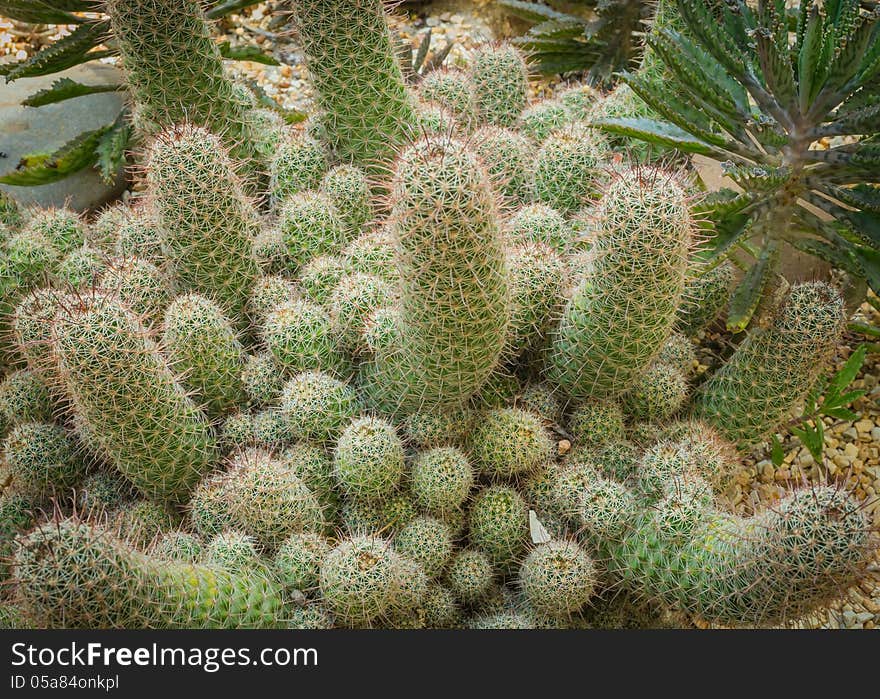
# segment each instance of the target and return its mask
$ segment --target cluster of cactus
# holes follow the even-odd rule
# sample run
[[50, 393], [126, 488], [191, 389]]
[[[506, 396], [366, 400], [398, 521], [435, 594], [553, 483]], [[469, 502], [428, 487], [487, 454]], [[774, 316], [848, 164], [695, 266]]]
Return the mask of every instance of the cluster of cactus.
[[[307, 134], [288, 134], [276, 150], [262, 204], [250, 197], [242, 156], [236, 111], [179, 125], [171, 103], [161, 119], [153, 113], [161, 101], [183, 99], [129, 62], [155, 32], [128, 26], [122, 53], [144, 115], [164, 126], [147, 152], [145, 206], [113, 206], [91, 223], [63, 210], [21, 212], [3, 201], [1, 301], [6, 311], [3, 351], [10, 365], [0, 386], [0, 557], [4, 613], [18, 625], [79, 627], [478, 628], [590, 627], [610, 623], [605, 592], [624, 590], [646, 608], [646, 624], [668, 609], [724, 625], [770, 625], [792, 620], [834, 597], [864, 572], [873, 542], [865, 509], [832, 486], [793, 492], [772, 508], [745, 519], [725, 509], [724, 493], [740, 466], [737, 448], [758, 442], [802, 400], [841, 333], [843, 308], [838, 292], [823, 283], [797, 285], [692, 396], [694, 336], [716, 317], [729, 283], [729, 269], [700, 270], [690, 254], [696, 227], [686, 176], [623, 161], [583, 123], [601, 98], [586, 86], [569, 87], [547, 103], [529, 104], [523, 57], [507, 45], [482, 49], [469, 70], [442, 69], [413, 92], [401, 79], [378, 0], [298, 2], [297, 19], [322, 111]], [[432, 131], [424, 119], [439, 107], [446, 127]], [[222, 108], [227, 83], [204, 84]]]

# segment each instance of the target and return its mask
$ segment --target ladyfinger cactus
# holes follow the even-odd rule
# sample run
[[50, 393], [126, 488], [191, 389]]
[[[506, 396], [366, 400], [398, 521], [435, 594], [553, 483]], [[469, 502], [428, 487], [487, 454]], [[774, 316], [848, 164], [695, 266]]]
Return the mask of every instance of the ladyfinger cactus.
[[57, 316], [52, 331], [52, 346], [67, 393], [75, 409], [87, 425], [102, 454], [147, 496], [175, 501], [185, 500], [189, 491], [216, 459], [216, 446], [206, 419], [178, 381], [150, 335], [133, 314], [111, 297], [95, 295], [64, 308]]
[[593, 273], [580, 282], [567, 304], [548, 359], [548, 375], [573, 398], [603, 398], [623, 394], [648, 367], [672, 329], [685, 284], [688, 250], [695, 225], [689, 211], [686, 191], [673, 176], [659, 171], [642, 169], [621, 173], [611, 184], [598, 207], [597, 216], [601, 230], [597, 240]]

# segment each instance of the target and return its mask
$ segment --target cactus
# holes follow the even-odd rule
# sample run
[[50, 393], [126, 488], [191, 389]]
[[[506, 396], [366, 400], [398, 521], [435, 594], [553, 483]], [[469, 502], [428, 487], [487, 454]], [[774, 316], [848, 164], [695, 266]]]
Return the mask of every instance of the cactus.
[[83, 516], [91, 518], [103, 518], [112, 511], [119, 511], [122, 506], [134, 499], [134, 492], [130, 483], [117, 473], [105, 471], [97, 471], [85, 477], [76, 489], [76, 502], [78, 510]]
[[320, 255], [313, 258], [299, 270], [298, 279], [308, 299], [314, 303], [329, 309], [331, 295], [341, 280], [351, 272], [352, 268], [347, 259], [332, 255]]
[[320, 186], [321, 191], [327, 195], [347, 227], [351, 234], [359, 234], [362, 229], [373, 216], [370, 187], [365, 173], [359, 167], [342, 165], [334, 168], [325, 175]]
[[306, 191], [294, 195], [284, 203], [279, 214], [279, 225], [281, 237], [286, 251], [286, 263], [289, 269], [293, 271], [298, 269], [314, 256], [338, 254], [354, 235], [345, 225], [332, 200], [325, 194], [312, 191]]
[[237, 454], [231, 459], [228, 470], [209, 475], [197, 488], [190, 504], [191, 519], [202, 537], [211, 538], [231, 528], [252, 537], [264, 548], [274, 550], [291, 534], [301, 532], [321, 532], [325, 526], [322, 509], [315, 495], [295, 472], [281, 459], [275, 458], [266, 450], [251, 448]]
[[402, 279], [398, 343], [362, 369], [362, 384], [372, 403], [388, 411], [412, 412], [421, 408], [441, 407], [445, 409], [461, 406], [486, 380], [498, 361], [509, 319], [508, 285], [501, 236], [497, 223], [496, 203], [481, 163], [459, 142], [430, 139], [418, 142], [401, 156], [393, 181], [393, 211], [398, 269]]
[[51, 422], [56, 409], [49, 387], [41, 376], [35, 372], [28, 370], [17, 370], [6, 376], [0, 384], [0, 416], [9, 426], [27, 422]]
[[438, 583], [429, 583], [422, 605], [422, 611], [424, 618], [425, 628], [434, 629], [447, 629], [456, 628], [461, 620], [461, 611], [455, 596], [450, 588]]
[[149, 550], [152, 556], [189, 563], [197, 563], [204, 556], [204, 547], [202, 541], [195, 535], [179, 530], [164, 533]]
[[343, 373], [346, 367], [345, 357], [338, 351], [339, 338], [335, 332], [329, 314], [323, 309], [308, 301], [298, 299], [281, 304], [269, 313], [264, 326], [263, 333], [265, 344], [277, 363], [288, 373], [293, 373], [324, 368], [335, 373]]
[[450, 526], [441, 520], [431, 517], [417, 517], [401, 528], [394, 539], [394, 546], [397, 551], [420, 566], [429, 579], [437, 578], [443, 573], [453, 553], [453, 538]]
[[542, 419], [545, 423], [554, 424], [560, 421], [563, 411], [563, 405], [554, 388], [547, 383], [529, 383], [517, 398], [517, 406], [533, 413]]
[[24, 220], [19, 207], [14, 199], [4, 192], [0, 192], [0, 224], [1, 224], [11, 229], [18, 228], [23, 224]]
[[46, 628], [266, 628], [280, 626], [284, 617], [284, 601], [279, 586], [258, 568], [232, 572], [217, 566], [169, 561], [140, 552], [103, 529], [68, 519], [47, 523], [20, 539], [15, 559], [15, 583], [27, 616]]
[[574, 212], [582, 208], [600, 189], [605, 177], [602, 160], [606, 146], [600, 136], [578, 124], [554, 131], [543, 143], [537, 155], [534, 165], [534, 192], [536, 200], [565, 213]]
[[311, 439], [325, 442], [334, 441], [345, 426], [362, 411], [361, 404], [357, 396], [350, 386], [322, 372], [314, 371], [299, 374], [289, 381], [283, 389], [281, 401], [281, 415], [289, 431], [294, 437]]
[[52, 345], [66, 390], [76, 411], [80, 414], [106, 458], [147, 496], [178, 501], [184, 499], [203, 473], [212, 466], [216, 457], [216, 445], [205, 418], [181, 386], [146, 330], [131, 313], [111, 298], [97, 295], [62, 310], [56, 318], [52, 331]]
[[567, 254], [573, 246], [572, 231], [562, 215], [553, 208], [543, 204], [530, 204], [520, 208], [507, 223], [506, 230], [509, 240], [516, 245], [527, 243], [536, 243], [548, 245], [560, 254]]
[[522, 133], [538, 143], [542, 143], [553, 132], [571, 123], [573, 119], [570, 111], [564, 103], [558, 100], [544, 100], [529, 107], [521, 114], [518, 121], [519, 129]]
[[295, 7], [295, 18], [321, 115], [321, 124], [330, 146], [340, 160], [354, 163], [368, 169], [387, 161], [393, 156], [395, 147], [403, 143], [415, 122], [414, 106], [404, 81], [380, 0], [304, 0]]
[[494, 588], [495, 580], [495, 572], [491, 561], [485, 553], [479, 550], [463, 549], [456, 554], [450, 564], [446, 578], [450, 589], [459, 601], [467, 605], [476, 604], [488, 598]]
[[695, 347], [687, 337], [678, 332], [674, 332], [668, 337], [655, 361], [660, 364], [665, 364], [674, 368], [686, 377], [691, 375], [694, 371], [697, 360]]
[[832, 486], [794, 491], [773, 508], [748, 519], [704, 509], [690, 531], [678, 538], [665, 532], [653, 514], [647, 514], [628, 533], [610, 547], [612, 568], [626, 586], [643, 595], [717, 623], [732, 624], [769, 625], [796, 619], [835, 595], [857, 576], [868, 550], [870, 524], [858, 505]]
[[220, 415], [230, 410], [242, 401], [244, 395], [241, 377], [244, 360], [244, 351], [230, 323], [217, 305], [197, 294], [179, 296], [168, 308], [165, 317], [163, 345], [172, 367], [182, 375], [182, 382], [196, 393], [209, 415]]
[[145, 500], [138, 500], [124, 503], [114, 512], [108, 514], [108, 520], [115, 532], [120, 538], [142, 550], [146, 549], [166, 532], [170, 532], [180, 525], [179, 516], [162, 505]]
[[402, 442], [391, 424], [381, 419], [370, 417], [356, 419], [343, 430], [336, 445], [334, 460], [334, 473], [340, 488], [348, 496], [361, 499], [374, 500], [382, 499], [396, 488], [404, 473], [404, 452]]
[[275, 403], [280, 396], [284, 383], [284, 377], [270, 352], [246, 356], [240, 376], [241, 385], [250, 405], [260, 407]]
[[480, 157], [497, 191], [510, 204], [524, 203], [530, 199], [532, 190], [532, 180], [531, 175], [533, 152], [534, 148], [530, 142], [520, 134], [510, 129], [492, 126], [486, 126], [475, 132], [471, 139], [475, 153]]
[[468, 75], [462, 70], [455, 68], [440, 68], [431, 71], [424, 77], [419, 85], [418, 96], [424, 103], [433, 103], [447, 111], [463, 129], [469, 130], [476, 118], [472, 86]]
[[61, 495], [70, 489], [80, 478], [84, 470], [84, 465], [77, 452], [76, 446], [64, 429], [56, 425], [36, 422], [27, 422], [14, 426], [2, 444], [2, 458], [16, 491], [29, 498], [37, 499], [54, 494]]
[[329, 610], [341, 622], [353, 625], [367, 625], [389, 612], [395, 601], [397, 579], [394, 553], [387, 541], [369, 536], [358, 536], [343, 541], [328, 553], [321, 564], [319, 578], [322, 597]]
[[136, 211], [125, 209], [122, 213], [122, 219], [113, 229], [113, 243], [112, 250], [117, 256], [125, 258], [136, 257], [156, 265], [160, 265], [164, 259], [163, 238], [158, 223], [149, 209], [145, 208]]
[[194, 0], [108, 0], [104, 9], [109, 16], [115, 42], [121, 55], [127, 84], [137, 105], [138, 124], [149, 132], [156, 132], [188, 121], [222, 137], [236, 161], [242, 163], [241, 172], [255, 179], [264, 170], [252, 121], [247, 113], [250, 106], [236, 94], [236, 86], [225, 72], [218, 46], [213, 39], [201, 5]]
[[500, 478], [510, 478], [527, 474], [535, 470], [552, 458], [554, 451], [554, 445], [539, 418], [531, 412], [513, 408], [494, 409], [483, 415], [470, 438], [470, 451], [480, 472], [486, 476]]
[[329, 542], [319, 534], [308, 532], [292, 534], [279, 546], [273, 561], [274, 568], [281, 581], [288, 589], [295, 590], [308, 594], [318, 591], [320, 571], [323, 562], [331, 550]]
[[624, 396], [623, 401], [626, 414], [635, 421], [661, 422], [667, 420], [681, 409], [688, 396], [688, 383], [680, 370], [665, 363], [656, 363], [637, 379], [629, 392]]
[[251, 241], [258, 229], [257, 213], [247, 198], [225, 150], [217, 137], [202, 128], [183, 125], [161, 133], [150, 150], [147, 174], [155, 210], [163, 230], [168, 259], [177, 282], [183, 289], [200, 293], [217, 302], [226, 314], [238, 321], [257, 276], [257, 264], [251, 253]]
[[479, 118], [485, 122], [496, 126], [507, 127], [513, 126], [526, 105], [528, 88], [528, 75], [525, 61], [519, 51], [508, 43], [495, 46], [487, 46], [480, 49], [475, 56], [471, 65], [470, 78]]
[[694, 225], [689, 211], [685, 190], [671, 175], [651, 170], [633, 170], [621, 174], [609, 187], [598, 208], [597, 216], [601, 227], [593, 273], [579, 283], [566, 307], [548, 359], [548, 375], [574, 398], [601, 398], [618, 395], [626, 391], [650, 364], [671, 331], [684, 287], [688, 250]]
[[265, 325], [266, 318], [277, 307], [287, 302], [292, 301], [299, 297], [299, 293], [297, 285], [282, 276], [270, 276], [261, 276], [254, 285], [248, 301], [248, 309], [250, 317], [254, 324], [261, 327]]
[[205, 563], [217, 566], [233, 572], [239, 572], [250, 569], [260, 565], [259, 555], [254, 538], [236, 531], [229, 530], [216, 536], [208, 542], [202, 558]]
[[118, 298], [130, 311], [139, 316], [146, 325], [153, 325], [160, 321], [170, 300], [171, 296], [168, 280], [156, 266], [146, 261], [135, 258], [111, 260], [98, 282], [97, 288], [109, 292]]
[[576, 443], [592, 447], [599, 447], [614, 443], [624, 439], [625, 434], [624, 417], [622, 409], [617, 403], [588, 400], [578, 406], [569, 417], [568, 428]]
[[308, 630], [317, 630], [334, 628], [333, 623], [333, 619], [329, 612], [324, 605], [318, 604], [308, 604], [308, 605], [294, 608], [289, 611], [285, 627], [289, 629]]
[[100, 252], [87, 246], [82, 246], [72, 250], [59, 262], [52, 275], [53, 284], [61, 288], [68, 287], [78, 288], [83, 287], [92, 287], [103, 270], [105, 265]]
[[518, 575], [518, 582], [524, 596], [533, 609], [542, 614], [565, 619], [581, 609], [593, 595], [597, 580], [596, 566], [591, 559], [575, 541], [552, 541], [534, 548], [523, 562]]
[[330, 297], [328, 303], [333, 331], [342, 346], [350, 352], [357, 353], [363, 348], [364, 343], [363, 338], [370, 313], [393, 300], [395, 289], [377, 276], [357, 273], [342, 278]]
[[317, 187], [328, 168], [327, 159], [323, 146], [315, 139], [303, 137], [301, 138], [292, 138], [280, 144], [270, 164], [270, 178], [269, 191], [276, 207], [297, 193]]
[[843, 300], [835, 289], [820, 281], [794, 286], [768, 327], [756, 329], [744, 340], [730, 359], [701, 387], [695, 402], [694, 415], [718, 428], [724, 436], [745, 448], [760, 442], [797, 406], [810, 390], [841, 336], [844, 320]]
[[574, 120], [585, 120], [589, 118], [597, 102], [600, 98], [600, 93], [594, 88], [587, 84], [575, 84], [565, 88], [558, 93], [557, 98], [570, 112]]
[[563, 298], [562, 291], [566, 283], [566, 267], [562, 258], [548, 245], [541, 243], [525, 243], [511, 248], [507, 255], [509, 274], [511, 317], [506, 349], [506, 355], [513, 357], [540, 345], [561, 315]]
[[49, 246], [55, 250], [60, 255], [64, 255], [81, 246], [85, 241], [85, 228], [84, 224], [77, 214], [69, 210], [61, 208], [50, 208], [33, 211], [22, 232], [35, 238], [43, 238], [49, 242]]
[[390, 283], [398, 284], [399, 274], [394, 264], [395, 256], [395, 240], [387, 226], [365, 232], [350, 243], [343, 252], [344, 263], [353, 271], [378, 277]]
[[476, 495], [470, 510], [469, 522], [471, 542], [488, 554], [493, 563], [503, 568], [512, 565], [524, 550], [529, 531], [528, 522], [528, 508], [522, 496], [514, 489], [508, 486], [495, 485], [484, 488]]
[[474, 473], [466, 455], [456, 447], [437, 447], [419, 453], [413, 461], [411, 475], [411, 488], [417, 503], [425, 510], [436, 514], [442, 518], [462, 507], [474, 484]]

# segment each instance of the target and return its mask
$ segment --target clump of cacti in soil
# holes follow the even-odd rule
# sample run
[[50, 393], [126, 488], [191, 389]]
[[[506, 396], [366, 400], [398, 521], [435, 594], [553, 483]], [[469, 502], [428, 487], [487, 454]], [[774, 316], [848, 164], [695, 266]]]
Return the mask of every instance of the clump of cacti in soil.
[[[310, 0], [297, 3], [297, 22], [321, 108], [307, 134], [285, 134], [270, 163], [254, 166], [266, 151], [222, 72], [197, 7], [164, 0], [113, 0], [109, 6], [147, 145], [145, 207], [114, 206], [91, 224], [65, 210], [20, 212], [4, 200], [2, 224], [3, 356], [9, 364], [0, 387], [2, 478], [0, 533], [5, 618], [36, 627], [366, 627], [553, 628], [604, 623], [590, 608], [609, 589], [641, 601], [638, 618], [649, 626], [668, 609], [726, 626], [786, 623], [834, 597], [865, 572], [874, 538], [860, 504], [832, 485], [794, 491], [749, 519], [726, 510], [722, 494], [738, 468], [737, 449], [759, 442], [796, 410], [841, 334], [844, 307], [836, 289], [818, 282], [795, 286], [771, 308], [725, 363], [693, 390], [694, 336], [717, 316], [732, 280], [729, 267], [702, 273], [691, 251], [699, 235], [688, 176], [662, 167], [628, 165], [583, 123], [599, 96], [577, 86], [546, 102], [529, 104], [523, 58], [509, 45], [485, 47], [467, 70], [440, 70], [412, 93], [400, 75], [379, 0]], [[182, 52], [178, 57], [156, 53], [165, 31]], [[427, 115], [439, 116], [443, 128], [427, 129]]]

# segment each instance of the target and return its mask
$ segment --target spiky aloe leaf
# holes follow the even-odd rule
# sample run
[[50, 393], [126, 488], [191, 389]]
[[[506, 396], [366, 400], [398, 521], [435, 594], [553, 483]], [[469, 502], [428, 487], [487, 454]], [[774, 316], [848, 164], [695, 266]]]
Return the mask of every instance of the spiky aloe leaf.
[[60, 39], [41, 51], [21, 61], [0, 66], [0, 76], [5, 76], [7, 83], [21, 78], [52, 74], [83, 63], [112, 55], [111, 50], [91, 51], [101, 43], [108, 34], [109, 26], [105, 20], [82, 23], [70, 34]]
[[37, 92], [21, 102], [22, 106], [39, 107], [86, 95], [117, 91], [123, 88], [117, 84], [95, 85], [86, 85], [65, 77], [54, 81], [51, 87]]

